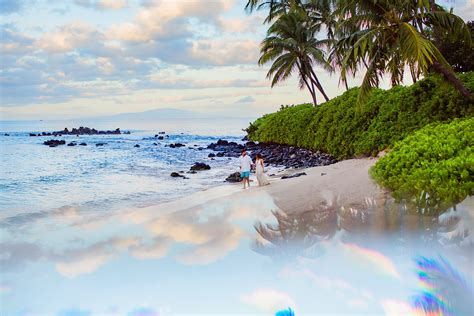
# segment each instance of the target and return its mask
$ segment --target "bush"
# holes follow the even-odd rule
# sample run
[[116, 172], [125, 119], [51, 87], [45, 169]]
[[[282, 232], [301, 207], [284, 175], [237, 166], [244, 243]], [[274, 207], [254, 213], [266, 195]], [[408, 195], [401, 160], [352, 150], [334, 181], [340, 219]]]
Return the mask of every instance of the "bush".
[[425, 212], [439, 212], [462, 201], [468, 196], [473, 194], [474, 188], [474, 118], [461, 120], [457, 119], [449, 123], [437, 123], [431, 124], [416, 132], [395, 144], [392, 151], [378, 161], [369, 171], [376, 181], [393, 191], [394, 197], [411, 202], [415, 202], [420, 209]]
[[[474, 114], [474, 108], [464, 100], [462, 96], [440, 77], [436, 76], [431, 76], [408, 87], [398, 86], [388, 90], [377, 89], [373, 91], [365, 104], [361, 107], [356, 106], [358, 88], [354, 88], [335, 98], [317, 107], [307, 104], [288, 107], [283, 107], [278, 112], [266, 115], [256, 120], [248, 129], [248, 136], [252, 141], [269, 142], [292, 145], [310, 149], [324, 151], [340, 159], [362, 156], [374, 155], [415, 131], [432, 122], [444, 122], [456, 118], [468, 117]], [[468, 90], [474, 92], [474, 72], [459, 75]]]

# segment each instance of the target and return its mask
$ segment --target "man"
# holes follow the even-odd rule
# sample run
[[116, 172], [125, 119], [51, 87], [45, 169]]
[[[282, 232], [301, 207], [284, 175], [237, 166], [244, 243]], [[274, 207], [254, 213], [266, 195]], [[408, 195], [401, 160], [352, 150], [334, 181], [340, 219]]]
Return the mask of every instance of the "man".
[[246, 183], [248, 188], [249, 187], [250, 187], [249, 179], [250, 173], [251, 168], [253, 164], [251, 159], [249, 155], [248, 156], [245, 149], [243, 149], [239, 158], [240, 164], [240, 171], [243, 184], [243, 189], [246, 189]]

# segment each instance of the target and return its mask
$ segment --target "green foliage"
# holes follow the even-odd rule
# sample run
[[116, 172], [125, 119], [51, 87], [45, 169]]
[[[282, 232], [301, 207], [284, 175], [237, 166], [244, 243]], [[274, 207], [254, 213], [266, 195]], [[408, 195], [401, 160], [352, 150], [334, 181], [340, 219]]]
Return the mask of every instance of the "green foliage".
[[[398, 86], [389, 90], [374, 89], [362, 107], [357, 106], [358, 88], [353, 88], [342, 95], [316, 107], [306, 104], [289, 107], [284, 107], [275, 113], [268, 114], [256, 120], [249, 128], [248, 136], [251, 140], [263, 142], [271, 142], [298, 146], [326, 152], [339, 159], [343, 159], [358, 156], [376, 155], [380, 151], [392, 145], [414, 131], [432, 122], [443, 122], [459, 117], [468, 117], [474, 115], [474, 108], [453, 88], [438, 76], [432, 76], [422, 80], [411, 86], [407, 87]], [[470, 91], [474, 91], [474, 73], [469, 73], [458, 76]]]
[[417, 204], [418, 208], [425, 212], [438, 212], [458, 203], [474, 192], [474, 118], [461, 119], [454, 120], [450, 123], [433, 123], [416, 132], [395, 144], [392, 151], [380, 159], [370, 171], [372, 176], [380, 183], [394, 192], [394, 196]]

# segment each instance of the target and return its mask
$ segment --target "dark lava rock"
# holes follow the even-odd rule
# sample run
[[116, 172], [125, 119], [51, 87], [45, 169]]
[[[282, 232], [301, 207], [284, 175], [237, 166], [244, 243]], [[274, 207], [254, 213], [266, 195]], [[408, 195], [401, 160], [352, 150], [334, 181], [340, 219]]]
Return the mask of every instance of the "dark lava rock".
[[241, 182], [241, 180], [240, 173], [238, 172], [234, 172], [236, 173], [233, 173], [226, 178], [225, 181], [230, 182]]
[[96, 145], [97, 147], [106, 145], [108, 143], [96, 143]]
[[199, 147], [198, 146], [197, 150], [201, 151], [205, 149], [203, 147]]
[[213, 153], [211, 153], [207, 156], [210, 158], [217, 156]]
[[37, 136], [37, 134], [31, 133], [28, 134], [30, 135], [28, 136], [33, 137]]
[[6, 133], [5, 132], [4, 136], [10, 136], [10, 134]]
[[187, 171], [186, 173], [191, 174], [195, 174], [198, 172], [194, 170], [189, 170], [191, 171]]
[[210, 170], [211, 168], [210, 166], [204, 163], [201, 163], [197, 162], [189, 169], [192, 171], [193, 171]]
[[[61, 131], [57, 131], [50, 133], [46, 133], [47, 134], [51, 134], [55, 136], [68, 135], [108, 135], [112, 134], [113, 135], [117, 135], [121, 134], [121, 132], [119, 128], [118, 128], [114, 130], [100, 131], [93, 128], [85, 127], [81, 126], [81, 127], [70, 130], [67, 128], [63, 128], [65, 129]], [[45, 131], [41, 134], [44, 135]]]
[[56, 140], [52, 139], [52, 140], [45, 141], [43, 144], [48, 146], [51, 147], [57, 147], [59, 145], [64, 145], [67, 143], [63, 140]]
[[216, 151], [216, 157], [239, 157], [243, 148], [247, 149], [253, 160], [258, 152], [263, 156], [266, 164], [277, 166], [283, 166], [286, 168], [304, 168], [327, 165], [337, 162], [337, 160], [331, 156], [325, 153], [319, 151], [315, 152], [307, 149], [290, 146], [271, 143], [258, 143], [251, 141], [247, 141], [244, 145], [220, 139], [215, 143], [210, 144], [207, 148]]
[[158, 144], [157, 143], [153, 143], [153, 145], [157, 146]]
[[78, 145], [74, 142], [71, 142], [67, 144], [67, 146], [71, 146], [70, 147]]
[[179, 174], [180, 173], [174, 172], [173, 172], [169, 175], [172, 177], [176, 177], [174, 178], [180, 177], [184, 178], [184, 176]]
[[298, 173], [297, 173], [289, 175], [285, 175], [280, 178], [282, 179], [286, 179], [298, 177], [305, 175], [308, 175], [304, 172], [300, 172]]
[[184, 147], [185, 145], [181, 143], [174, 143], [173, 145], [173, 143], [168, 146], [171, 148], [177, 148]]
[[157, 138], [158, 140], [162, 140], [165, 138], [162, 136], [158, 136]]
[[157, 134], [166, 134], [164, 133], [166, 132], [162, 131]]
[[83, 143], [78, 144], [81, 146], [87, 146], [87, 144], [83, 142]]
[[141, 145], [137, 144], [133, 147], [138, 148], [140, 148], [140, 146]]
[[131, 132], [129, 131], [124, 131], [123, 134], [131, 134]]

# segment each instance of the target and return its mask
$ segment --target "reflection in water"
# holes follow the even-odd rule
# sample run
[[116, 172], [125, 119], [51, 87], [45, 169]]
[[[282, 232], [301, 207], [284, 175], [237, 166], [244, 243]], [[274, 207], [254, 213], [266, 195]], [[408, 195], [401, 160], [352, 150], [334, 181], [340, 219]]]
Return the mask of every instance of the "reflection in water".
[[[397, 204], [391, 199], [385, 199], [379, 206], [374, 199], [366, 199], [364, 205], [341, 206], [337, 199], [310, 211], [287, 213], [272, 211], [275, 223], [266, 223], [258, 222], [254, 225], [257, 235], [252, 248], [256, 252], [269, 257], [275, 262], [279, 262], [292, 260], [298, 264], [298, 269], [285, 268], [283, 275], [290, 279], [300, 276], [314, 281], [321, 287], [337, 288], [351, 291], [355, 296], [357, 290], [343, 280], [332, 279], [317, 274], [306, 265], [302, 265], [298, 258], [315, 258], [324, 254], [326, 249], [339, 247], [354, 259], [362, 260], [373, 269], [397, 279], [402, 278], [394, 262], [375, 248], [387, 253], [399, 249], [397, 256], [404, 255], [408, 246], [417, 247], [422, 254], [427, 248], [438, 251], [447, 247], [457, 255], [464, 256], [472, 274], [474, 239], [472, 233], [474, 226], [472, 199], [468, 198], [456, 207], [437, 217], [424, 216], [410, 210], [404, 205]], [[445, 258], [431, 259], [419, 255], [416, 260], [417, 274], [422, 288], [413, 300], [412, 308], [402, 301], [386, 300], [382, 302], [386, 313], [398, 315], [402, 314], [433, 315], [474, 315], [474, 294], [471, 274], [471, 287], [454, 267]]]
[[312, 211], [289, 214], [279, 211], [271, 211], [277, 222], [276, 224], [263, 224], [259, 221], [254, 227], [261, 238], [256, 239], [253, 249], [262, 254], [267, 255], [275, 259], [284, 259], [292, 258], [296, 255], [301, 255], [311, 257], [317, 254], [310, 252], [312, 246], [318, 242], [333, 237], [336, 231], [337, 223], [337, 212], [338, 206], [335, 199], [331, 204], [324, 205], [316, 212]]
[[392, 198], [385, 198], [379, 206], [375, 199], [367, 198], [364, 204], [341, 205], [335, 197], [330, 203], [324, 203], [315, 209], [301, 212], [286, 213], [279, 211], [271, 211], [277, 223], [266, 223], [258, 222], [253, 226], [258, 234], [252, 247], [256, 252], [270, 257], [275, 260], [293, 258], [297, 255], [310, 258], [319, 255], [315, 246], [319, 243], [332, 239], [336, 236], [338, 241], [345, 242], [354, 242], [369, 245], [375, 240], [382, 240], [386, 239], [402, 244], [420, 241], [426, 244], [433, 243], [447, 245], [451, 244], [463, 247], [472, 248], [474, 244], [471, 231], [473, 227], [471, 199], [457, 206], [457, 211], [452, 209], [438, 217], [425, 216], [412, 211], [405, 205], [396, 203]]
[[[408, 299], [417, 287], [412, 260], [416, 254], [434, 258], [439, 252], [468, 277], [472, 279], [473, 209], [471, 204], [461, 205], [437, 218], [412, 215], [403, 207], [390, 200], [366, 199], [364, 204], [343, 205], [335, 198], [313, 210], [283, 214], [264, 190], [256, 189], [218, 199], [209, 199], [207, 203], [191, 208], [183, 201], [143, 209], [125, 210], [119, 214], [84, 213], [80, 208], [66, 208], [25, 221], [22, 230], [13, 225], [2, 226], [2, 241], [0, 245], [0, 306], [6, 315], [16, 315], [16, 310], [53, 315], [76, 308], [94, 315], [125, 315], [131, 311], [169, 311], [176, 315], [210, 314], [221, 315], [231, 310], [240, 315], [265, 312], [269, 315], [282, 310], [298, 315], [339, 313], [384, 314], [402, 315], [413, 311]], [[60, 293], [61, 300], [51, 299], [51, 293]], [[252, 227], [256, 219], [261, 220]]]

